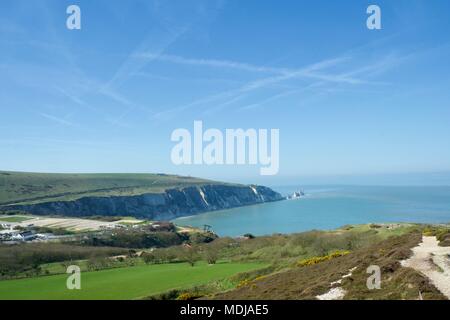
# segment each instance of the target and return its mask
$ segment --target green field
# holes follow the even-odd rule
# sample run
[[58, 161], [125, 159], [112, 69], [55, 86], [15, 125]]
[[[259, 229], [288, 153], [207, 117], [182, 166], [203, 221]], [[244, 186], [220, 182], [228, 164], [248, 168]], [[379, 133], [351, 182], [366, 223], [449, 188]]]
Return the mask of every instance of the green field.
[[212, 183], [212, 181], [188, 177], [160, 174], [58, 174], [38, 173], [10, 172], [0, 171], [0, 205], [24, 203], [34, 203], [43, 202], [51, 200], [61, 200], [66, 201], [88, 196], [123, 196], [136, 195], [146, 193], [155, 193], [162, 192], [168, 188], [179, 188], [194, 185], [198, 185]]
[[212, 281], [226, 278], [237, 273], [261, 268], [266, 265], [258, 263], [234, 263], [224, 262], [212, 265], [201, 262], [192, 267], [185, 263], [142, 266], [114, 269], [92, 272], [81, 272], [81, 290], [67, 290], [66, 285], [67, 275], [60, 275], [13, 280], [0, 281], [0, 300], [28, 299], [42, 299], [48, 300], [59, 299], [70, 300], [83, 299], [138, 299], [172, 289], [181, 289], [203, 284]]
[[0, 214], [0, 222], [18, 223], [24, 222], [25, 221], [33, 219], [31, 217], [17, 216], [1, 216]]

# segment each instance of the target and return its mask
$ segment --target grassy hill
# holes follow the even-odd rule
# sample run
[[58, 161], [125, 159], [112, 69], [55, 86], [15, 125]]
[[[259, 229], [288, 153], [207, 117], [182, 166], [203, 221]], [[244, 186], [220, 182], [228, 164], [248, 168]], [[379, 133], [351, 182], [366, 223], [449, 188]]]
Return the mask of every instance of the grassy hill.
[[[420, 244], [422, 240], [422, 233], [428, 229], [432, 230], [435, 229], [442, 239], [448, 238], [448, 229], [437, 227], [429, 229], [424, 226], [400, 226], [394, 230], [388, 230], [383, 226], [371, 226], [372, 235], [366, 231], [368, 226], [359, 226], [344, 232], [349, 235], [353, 234], [348, 240], [359, 244], [345, 254], [339, 255], [331, 255], [329, 249], [317, 257], [301, 259], [284, 270], [261, 276], [252, 273], [235, 289], [215, 295], [212, 299], [239, 300], [265, 299], [270, 300], [308, 300], [313, 299], [328, 292], [333, 288], [339, 288], [343, 290], [342, 300], [439, 300], [446, 298], [433, 284], [426, 276], [411, 268], [403, 267], [401, 262], [412, 255], [412, 249]], [[367, 281], [370, 274], [368, 270], [369, 266], [379, 266], [381, 273], [381, 288], [372, 290], [367, 287]], [[325, 245], [326, 241], [321, 241], [320, 247], [325, 248], [331, 244]], [[333, 237], [339, 244], [339, 235], [335, 233]], [[330, 236], [330, 232], [324, 235]]]
[[[315, 299], [317, 295], [323, 294], [330, 290], [331, 284], [342, 279], [341, 287], [345, 290], [345, 299], [368, 300], [415, 300], [419, 298], [419, 291], [425, 300], [446, 299], [430, 282], [426, 277], [411, 269], [401, 267], [400, 261], [409, 257], [411, 253], [411, 248], [417, 246], [421, 240], [421, 232], [412, 232], [401, 236], [395, 236], [352, 252], [344, 256], [301, 267], [297, 266], [285, 271], [276, 273], [249, 281], [239, 288], [216, 295], [214, 299], [236, 300], [266, 299], [270, 300], [287, 299], [297, 299], [304, 300]], [[366, 271], [371, 264], [381, 267], [382, 279], [382, 286], [380, 290], [369, 290], [365, 284], [369, 275]], [[343, 276], [352, 273], [347, 277]]]
[[212, 183], [212, 181], [188, 177], [160, 174], [58, 174], [40, 173], [10, 172], [0, 171], [0, 205], [14, 204], [19, 203], [34, 203], [52, 200], [72, 200], [88, 196], [122, 196], [137, 195], [145, 193], [156, 193], [161, 192], [168, 188], [175, 188]]

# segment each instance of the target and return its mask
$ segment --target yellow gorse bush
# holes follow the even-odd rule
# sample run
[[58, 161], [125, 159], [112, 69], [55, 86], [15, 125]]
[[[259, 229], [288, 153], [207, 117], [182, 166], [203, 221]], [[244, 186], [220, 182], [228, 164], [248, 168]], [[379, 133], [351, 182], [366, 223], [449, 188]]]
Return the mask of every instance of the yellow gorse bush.
[[247, 279], [243, 279], [245, 280], [240, 281], [237, 286], [237, 288], [239, 288], [247, 286], [250, 284], [251, 284], [251, 280]]
[[260, 281], [268, 277], [265, 275], [261, 275], [263, 276], [260, 276], [254, 279], [253, 281]]
[[188, 300], [192, 300], [198, 297], [198, 296], [195, 295], [188, 292], [180, 294], [177, 298], [177, 300], [184, 300], [184, 301]]
[[256, 287], [256, 282], [263, 280], [264, 279], [268, 277], [266, 275], [262, 275], [257, 277], [252, 280], [248, 279], [245, 279], [239, 282], [236, 287], [239, 288], [246, 287], [250, 287], [252, 288]]
[[297, 266], [301, 267], [313, 265], [326, 261], [339, 257], [344, 256], [350, 253], [350, 251], [336, 251], [334, 252], [329, 254], [325, 256], [308, 258], [309, 259], [300, 260], [297, 264]]

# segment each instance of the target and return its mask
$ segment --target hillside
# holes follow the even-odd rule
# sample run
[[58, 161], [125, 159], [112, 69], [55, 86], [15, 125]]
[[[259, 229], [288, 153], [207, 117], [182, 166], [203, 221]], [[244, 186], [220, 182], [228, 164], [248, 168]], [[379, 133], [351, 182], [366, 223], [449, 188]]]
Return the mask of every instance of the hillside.
[[34, 203], [45, 202], [49, 200], [72, 200], [90, 196], [126, 196], [137, 195], [147, 193], [155, 193], [162, 192], [168, 188], [175, 188], [212, 183], [219, 183], [207, 180], [180, 176], [160, 174], [63, 174], [12, 172], [0, 171], [0, 205], [23, 203]]
[[[212, 299], [239, 300], [265, 299], [308, 300], [312, 299], [331, 300], [416, 300], [420, 299], [429, 300], [435, 300], [448, 299], [436, 287], [427, 276], [411, 268], [402, 267], [402, 261], [411, 257], [413, 248], [419, 245], [422, 239], [421, 230], [412, 230], [402, 235], [390, 237], [380, 242], [375, 242], [339, 257], [326, 256], [330, 259], [308, 259], [299, 261], [297, 265], [286, 270], [246, 281], [239, 287], [229, 291], [215, 295]], [[369, 290], [366, 284], [369, 276], [368, 270], [369, 266], [378, 266], [381, 271], [381, 285], [380, 289]]]
[[[450, 296], [445, 294], [449, 284], [448, 259], [449, 247], [445, 247], [450, 236], [450, 226], [439, 225], [431, 226], [412, 224], [369, 224], [365, 225], [348, 225], [335, 230], [325, 231], [312, 231], [287, 235], [280, 234], [246, 239], [217, 238], [213, 242], [201, 244], [197, 250], [207, 257], [213, 254], [217, 259], [245, 262], [256, 262], [265, 263], [268, 267], [249, 272], [239, 273], [226, 281], [180, 290], [174, 290], [148, 298], [155, 299], [173, 299], [179, 297], [187, 297], [203, 299], [238, 300], [372, 300], [384, 299], [389, 300], [445, 299]], [[381, 285], [379, 289], [367, 287], [367, 280], [372, 273], [368, 271], [368, 267], [379, 266], [381, 274]], [[422, 256], [424, 245], [429, 237], [435, 237], [435, 242], [439, 241], [439, 248]], [[152, 254], [158, 257], [167, 257], [174, 253], [174, 248], [162, 248], [153, 250]], [[414, 265], [420, 257], [420, 264], [430, 269], [424, 273], [414, 267], [406, 267], [404, 263], [411, 258]], [[421, 256], [413, 255], [414, 252], [419, 252]], [[166, 258], [165, 262], [171, 261]]]
[[3, 181], [3, 185], [0, 189], [0, 211], [19, 211], [39, 215], [88, 216], [96, 215], [111, 216], [131, 216], [144, 218], [164, 220], [211, 211], [249, 205], [266, 202], [282, 200], [282, 196], [269, 188], [261, 186], [250, 186], [224, 183], [188, 177], [175, 176], [160, 174], [55, 174], [0, 172], [0, 176]]

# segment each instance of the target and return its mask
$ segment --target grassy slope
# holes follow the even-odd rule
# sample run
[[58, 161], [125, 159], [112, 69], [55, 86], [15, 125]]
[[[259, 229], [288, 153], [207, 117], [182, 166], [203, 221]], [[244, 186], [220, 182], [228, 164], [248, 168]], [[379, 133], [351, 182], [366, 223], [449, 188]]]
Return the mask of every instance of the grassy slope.
[[[381, 299], [398, 300], [402, 299], [411, 300], [418, 299], [420, 290], [424, 299], [446, 299], [424, 276], [411, 269], [401, 267], [400, 262], [410, 256], [412, 247], [416, 246], [421, 240], [421, 233], [417, 231], [412, 231], [403, 235], [391, 237], [363, 249], [357, 250], [345, 256], [337, 258], [314, 265], [302, 267], [294, 267], [289, 270], [276, 273], [258, 280], [251, 281], [249, 284], [237, 289], [216, 295], [215, 299], [295, 299], [314, 299], [318, 295], [323, 294], [330, 289], [330, 283], [338, 280], [352, 268], [357, 267], [352, 276], [343, 281], [342, 286], [347, 292], [345, 299]], [[382, 290], [367, 290], [366, 281], [369, 275], [365, 272], [370, 265], [379, 265], [382, 272]]]
[[122, 196], [161, 192], [168, 188], [173, 188], [210, 183], [211, 181], [188, 177], [183, 177], [170, 175], [150, 174], [54, 174], [38, 173], [8, 172], [0, 171], [0, 205], [16, 203], [25, 203], [38, 202], [52, 200], [71, 200], [87, 196]]
[[0, 222], [15, 223], [20, 223], [25, 221], [33, 219], [31, 217], [17, 216], [0, 216]]
[[66, 290], [66, 283], [67, 275], [60, 275], [26, 279], [0, 281], [0, 299], [8, 300], [19, 299], [135, 299], [177, 288], [185, 288], [225, 278], [237, 273], [259, 268], [265, 266], [258, 263], [220, 263], [210, 266], [204, 263], [198, 263], [194, 268], [185, 263], [169, 264], [131, 267], [92, 272], [81, 272], [81, 290]]

